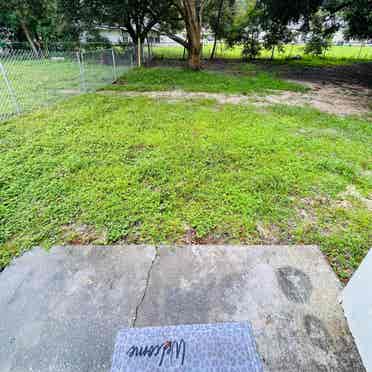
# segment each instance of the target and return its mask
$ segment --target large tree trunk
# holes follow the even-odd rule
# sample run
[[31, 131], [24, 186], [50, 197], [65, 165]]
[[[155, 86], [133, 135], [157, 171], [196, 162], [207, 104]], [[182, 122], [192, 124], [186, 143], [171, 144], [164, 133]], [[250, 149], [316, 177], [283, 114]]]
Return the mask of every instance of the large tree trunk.
[[196, 47], [191, 47], [189, 56], [188, 61], [188, 65], [191, 69], [195, 70], [199, 70], [201, 67], [201, 53], [200, 49], [194, 48]]
[[189, 35], [189, 46], [188, 53], [189, 51], [188, 58], [188, 65], [191, 69], [195, 70], [199, 70], [201, 67], [201, 56], [202, 50], [201, 37], [200, 33], [196, 33], [191, 38]]
[[184, 21], [187, 35], [186, 40], [178, 36], [171, 33], [165, 33], [168, 37], [182, 45], [188, 52], [188, 65], [191, 69], [198, 70], [201, 68], [202, 42], [202, 16], [203, 10], [206, 0], [178, 0], [175, 2]]
[[183, 0], [183, 14], [187, 33], [188, 45], [188, 65], [191, 69], [195, 70], [199, 70], [201, 67], [201, 60], [202, 46], [201, 39], [202, 23], [201, 19], [202, 9], [202, 0]]

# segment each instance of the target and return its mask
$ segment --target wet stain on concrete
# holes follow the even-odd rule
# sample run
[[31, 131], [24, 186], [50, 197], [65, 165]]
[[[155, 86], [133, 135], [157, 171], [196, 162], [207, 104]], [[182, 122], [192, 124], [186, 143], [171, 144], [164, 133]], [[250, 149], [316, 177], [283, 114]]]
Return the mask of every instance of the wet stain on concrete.
[[[237, 310], [237, 306], [219, 295], [221, 292], [227, 292], [233, 288], [235, 283], [241, 282], [242, 278], [242, 274], [238, 273], [234, 273], [223, 277], [218, 280], [213, 279], [205, 281], [201, 287], [199, 282], [191, 283], [190, 287], [184, 288], [180, 285], [173, 288], [168, 288], [164, 294], [164, 302], [160, 301], [156, 304], [166, 310], [159, 314], [154, 313], [155, 318], [151, 319], [151, 322], [145, 325], [157, 324], [160, 318], [164, 323], [175, 324], [189, 323], [191, 324], [198, 323], [209, 323], [211, 318], [222, 321], [219, 316], [217, 309], [221, 308], [225, 309], [221, 315], [228, 314], [229, 318], [233, 317]], [[152, 306], [156, 305], [152, 302]]]
[[318, 318], [309, 314], [304, 316], [304, 324], [306, 332], [312, 344], [326, 352], [329, 352], [332, 346], [332, 340], [330, 335], [323, 322]]
[[305, 304], [309, 301], [313, 288], [311, 281], [307, 275], [302, 271], [292, 267], [288, 266], [279, 268], [276, 272], [277, 279], [280, 287], [282, 291], [289, 300], [293, 302]]
[[343, 371], [366, 372], [359, 354], [356, 352], [352, 342], [352, 338], [351, 334], [348, 334], [349, 341], [346, 341], [346, 338], [338, 338], [337, 343], [338, 350], [337, 351], [337, 358], [339, 362], [339, 366], [338, 370]]
[[322, 364], [320, 364], [316, 361], [315, 360], [311, 360], [310, 364], [312, 369], [312, 371], [323, 372], [328, 372], [329, 370], [330, 369], [326, 366]]

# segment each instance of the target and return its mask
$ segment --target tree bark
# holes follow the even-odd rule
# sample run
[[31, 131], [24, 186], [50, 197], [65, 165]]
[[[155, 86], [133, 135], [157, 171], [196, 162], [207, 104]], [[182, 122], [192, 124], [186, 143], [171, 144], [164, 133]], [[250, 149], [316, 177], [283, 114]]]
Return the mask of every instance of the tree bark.
[[217, 34], [215, 33], [214, 37], [214, 41], [210, 57], [211, 62], [214, 59], [215, 55], [215, 53], [217, 45]]
[[30, 46], [34, 53], [37, 58], [39, 55], [38, 50], [31, 36], [27, 26], [25, 22], [23, 20], [20, 22], [22, 30], [24, 33], [30, 45]]
[[193, 69], [194, 70], [200, 70], [201, 66], [201, 48], [196, 46], [191, 46], [189, 51], [188, 64], [189, 68]]
[[200, 33], [195, 33], [189, 36], [188, 60], [188, 65], [191, 69], [195, 70], [199, 70], [201, 67], [201, 54], [202, 48], [201, 41], [201, 37]]
[[202, 23], [201, 19], [202, 9], [202, 0], [182, 0], [183, 8], [183, 15], [185, 23], [187, 33], [188, 45], [188, 65], [191, 69], [195, 70], [199, 70], [201, 67], [201, 58], [202, 46], [201, 39]]
[[150, 40], [148, 36], [146, 36], [147, 46], [147, 52], [148, 54], [147, 58], [146, 65], [149, 65], [150, 61], [151, 63], [152, 56]]
[[217, 43], [217, 42], [219, 35], [219, 29], [221, 21], [223, 10], [224, 0], [220, 0], [217, 18], [217, 26], [216, 31], [214, 37], [214, 42], [210, 58], [210, 60], [212, 60], [214, 59]]
[[187, 35], [186, 40], [169, 32], [165, 33], [168, 37], [177, 42], [187, 49], [188, 55], [188, 65], [191, 69], [198, 70], [201, 68], [202, 42], [201, 31], [202, 33], [202, 14], [204, 5], [206, 0], [176, 0], [175, 4], [185, 24], [186, 31]]

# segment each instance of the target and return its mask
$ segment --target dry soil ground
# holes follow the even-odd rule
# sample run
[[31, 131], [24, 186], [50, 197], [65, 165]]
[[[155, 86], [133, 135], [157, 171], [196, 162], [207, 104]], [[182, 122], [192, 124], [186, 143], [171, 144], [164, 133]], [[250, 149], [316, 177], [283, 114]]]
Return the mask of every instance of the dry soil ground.
[[[205, 93], [187, 93], [182, 91], [141, 93], [147, 95], [169, 99], [179, 99], [200, 97], [205, 98], [213, 98], [222, 103], [238, 103], [249, 102], [259, 105], [282, 103], [292, 105], [310, 105], [324, 112], [341, 115], [372, 115], [372, 63], [360, 63], [346, 66], [314, 67], [284, 65], [256, 62], [252, 68], [245, 71], [242, 67], [242, 61], [226, 60], [217, 60], [212, 62], [206, 60], [203, 65], [203, 69], [232, 74], [251, 74], [261, 70], [274, 72], [284, 79], [298, 82], [311, 88], [306, 93], [292, 92], [286, 92], [264, 96], [229, 95]], [[184, 66], [184, 61], [176, 60], [158, 60], [153, 62], [153, 66]], [[139, 92], [127, 93], [138, 96]]]

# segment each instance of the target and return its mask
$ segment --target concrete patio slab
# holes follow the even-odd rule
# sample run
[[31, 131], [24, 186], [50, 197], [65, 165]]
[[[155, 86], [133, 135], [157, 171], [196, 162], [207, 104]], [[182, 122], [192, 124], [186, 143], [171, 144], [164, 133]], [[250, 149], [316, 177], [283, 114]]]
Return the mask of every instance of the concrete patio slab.
[[287, 246], [257, 247], [219, 246], [193, 246], [187, 249], [183, 247], [162, 247], [158, 249], [158, 257], [153, 267], [148, 289], [136, 322], [137, 326], [191, 323], [205, 323], [250, 320], [253, 326], [259, 350], [268, 371], [363, 371], [359, 357], [349, 332], [339, 300], [341, 285], [317, 247], [312, 246], [302, 247]]
[[74, 371], [109, 371], [116, 334], [120, 328], [130, 326], [154, 326], [248, 320], [252, 323], [258, 349], [267, 371], [364, 371], [339, 303], [341, 286], [317, 247], [274, 246], [232, 246], [145, 247], [141, 246], [84, 247], [54, 247], [49, 253], [37, 248], [19, 258], [0, 275], [0, 372], [51, 371], [69, 372]]
[[71, 371], [101, 372], [110, 370], [114, 341], [119, 327], [129, 326], [134, 316], [138, 299], [145, 289], [147, 274], [155, 254], [155, 248], [137, 246], [133, 247], [98, 248], [94, 247], [76, 247], [54, 248], [48, 253], [41, 249], [37, 248], [18, 259], [0, 275], [0, 371], [70, 372]]

